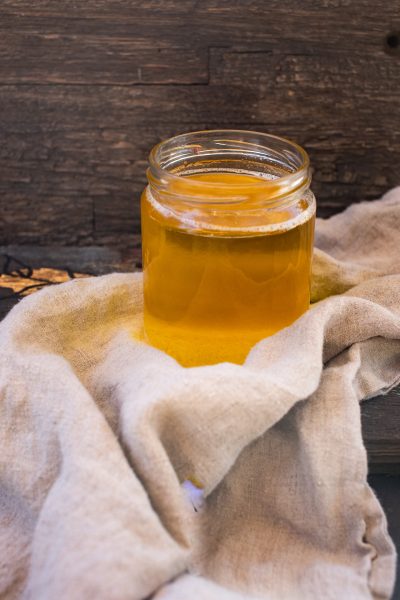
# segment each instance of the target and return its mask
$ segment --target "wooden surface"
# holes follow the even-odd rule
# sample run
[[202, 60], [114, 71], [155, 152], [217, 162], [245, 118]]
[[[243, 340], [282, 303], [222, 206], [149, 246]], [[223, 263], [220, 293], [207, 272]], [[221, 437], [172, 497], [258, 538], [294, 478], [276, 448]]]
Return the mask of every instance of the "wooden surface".
[[106, 245], [113, 248], [132, 247], [139, 228], [139, 195], [144, 185], [147, 155], [154, 142], [183, 131], [217, 127], [250, 128], [289, 136], [305, 146], [311, 155], [320, 215], [332, 214], [354, 201], [376, 197], [400, 181], [400, 3], [381, 0], [307, 0], [300, 2], [293, 0], [178, 0], [88, 0], [81, 2], [55, 0], [2, 0], [0, 7], [0, 215], [0, 244], [83, 245]]
[[[4, 317], [20, 297], [32, 292], [46, 284], [65, 281], [72, 277], [81, 276], [85, 274], [101, 274], [118, 271], [132, 271], [140, 266], [140, 248], [122, 252], [101, 247], [84, 248], [36, 247], [24, 247], [10, 246], [0, 248], [0, 319]], [[400, 474], [400, 387], [387, 394], [362, 403], [362, 428], [368, 454], [370, 473], [379, 473]]]

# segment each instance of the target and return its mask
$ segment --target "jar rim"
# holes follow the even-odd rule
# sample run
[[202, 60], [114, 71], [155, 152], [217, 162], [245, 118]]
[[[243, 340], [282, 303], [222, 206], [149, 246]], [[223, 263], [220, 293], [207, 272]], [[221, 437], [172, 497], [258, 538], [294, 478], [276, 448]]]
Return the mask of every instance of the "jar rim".
[[[161, 152], [174, 142], [177, 148], [189, 147], [191, 145], [196, 146], [192, 140], [197, 136], [205, 139], [214, 137], [223, 136], [219, 141], [242, 143], [263, 148], [267, 151], [271, 149], [271, 143], [284, 145], [287, 149], [296, 152], [299, 160], [299, 165], [287, 174], [279, 175], [275, 179], [260, 178], [250, 182], [234, 184], [235, 189], [257, 189], [261, 187], [268, 190], [268, 186], [275, 187], [277, 182], [284, 188], [294, 190], [308, 186], [311, 180], [309, 155], [299, 144], [286, 138], [272, 134], [250, 130], [234, 129], [211, 129], [207, 130], [192, 131], [173, 136], [156, 144], [152, 149], [149, 155], [149, 168], [148, 173], [149, 181], [170, 182], [182, 180], [182, 174], [174, 173], [161, 165]], [[193, 177], [190, 181], [190, 187], [194, 189], [219, 189], [224, 190], [232, 188], [232, 183], [222, 182], [209, 182], [202, 180], [197, 180]], [[253, 141], [246, 141], [243, 137], [253, 138]], [[265, 145], [259, 142], [265, 140]]]

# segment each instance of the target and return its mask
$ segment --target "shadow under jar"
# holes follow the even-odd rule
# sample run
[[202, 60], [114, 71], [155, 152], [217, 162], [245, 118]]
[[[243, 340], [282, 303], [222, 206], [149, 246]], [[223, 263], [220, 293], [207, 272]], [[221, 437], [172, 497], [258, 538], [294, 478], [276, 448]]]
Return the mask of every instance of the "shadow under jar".
[[266, 134], [247, 131], [214, 130], [183, 134], [162, 142], [152, 150], [147, 174], [149, 184], [143, 193], [141, 203], [144, 282], [144, 319], [145, 339], [152, 345], [170, 354], [186, 367], [227, 361], [241, 364], [252, 346], [260, 340], [289, 325], [308, 309], [310, 301], [310, 280], [315, 214], [315, 198], [309, 188], [311, 178], [307, 154], [301, 147], [285, 139]]

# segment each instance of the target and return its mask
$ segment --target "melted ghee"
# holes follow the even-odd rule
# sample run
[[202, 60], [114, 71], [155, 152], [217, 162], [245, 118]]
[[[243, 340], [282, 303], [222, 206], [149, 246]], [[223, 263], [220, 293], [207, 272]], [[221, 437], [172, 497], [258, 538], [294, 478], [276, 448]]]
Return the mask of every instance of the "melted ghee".
[[[225, 184], [223, 195], [238, 196], [238, 184], [248, 203], [231, 204], [230, 210], [207, 206], [207, 193], [214, 202], [221, 190], [208, 185], [202, 192], [202, 211], [194, 209], [194, 213], [163, 209], [146, 189], [142, 197], [142, 227], [144, 282], [144, 318], [145, 336], [152, 345], [170, 354], [186, 367], [227, 361], [241, 364], [254, 343], [289, 325], [308, 309], [310, 301], [310, 278], [315, 208], [302, 200], [290, 208], [267, 211], [256, 203], [272, 191], [271, 180], [266, 188], [253, 185], [261, 182], [257, 176], [223, 172], [180, 177], [175, 185], [182, 197], [191, 179], [208, 183]], [[255, 210], [249, 210], [250, 204], [255, 202]]]

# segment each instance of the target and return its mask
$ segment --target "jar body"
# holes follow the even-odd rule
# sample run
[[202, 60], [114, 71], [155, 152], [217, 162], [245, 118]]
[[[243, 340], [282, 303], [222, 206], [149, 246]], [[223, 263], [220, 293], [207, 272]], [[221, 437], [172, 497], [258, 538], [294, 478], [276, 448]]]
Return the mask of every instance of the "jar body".
[[[242, 364], [252, 346], [260, 340], [289, 325], [308, 309], [310, 301], [310, 279], [315, 213], [315, 199], [307, 188], [292, 201], [258, 202], [268, 193], [261, 188], [254, 192], [253, 179], [259, 176], [244, 169], [229, 172], [213, 171], [201, 164], [201, 173], [180, 176], [167, 184], [167, 193], [175, 186], [179, 188], [179, 194], [156, 195], [150, 184], [143, 193], [141, 203], [144, 282], [144, 326], [146, 339], [153, 345], [175, 357], [185, 367], [226, 361]], [[206, 188], [202, 193], [200, 186], [201, 204], [197, 198], [193, 209], [193, 189], [185, 192], [186, 176], [196, 183], [203, 181]], [[220, 182], [223, 178], [223, 201], [215, 203]], [[245, 201], [231, 202], [237, 196], [238, 184]]]

